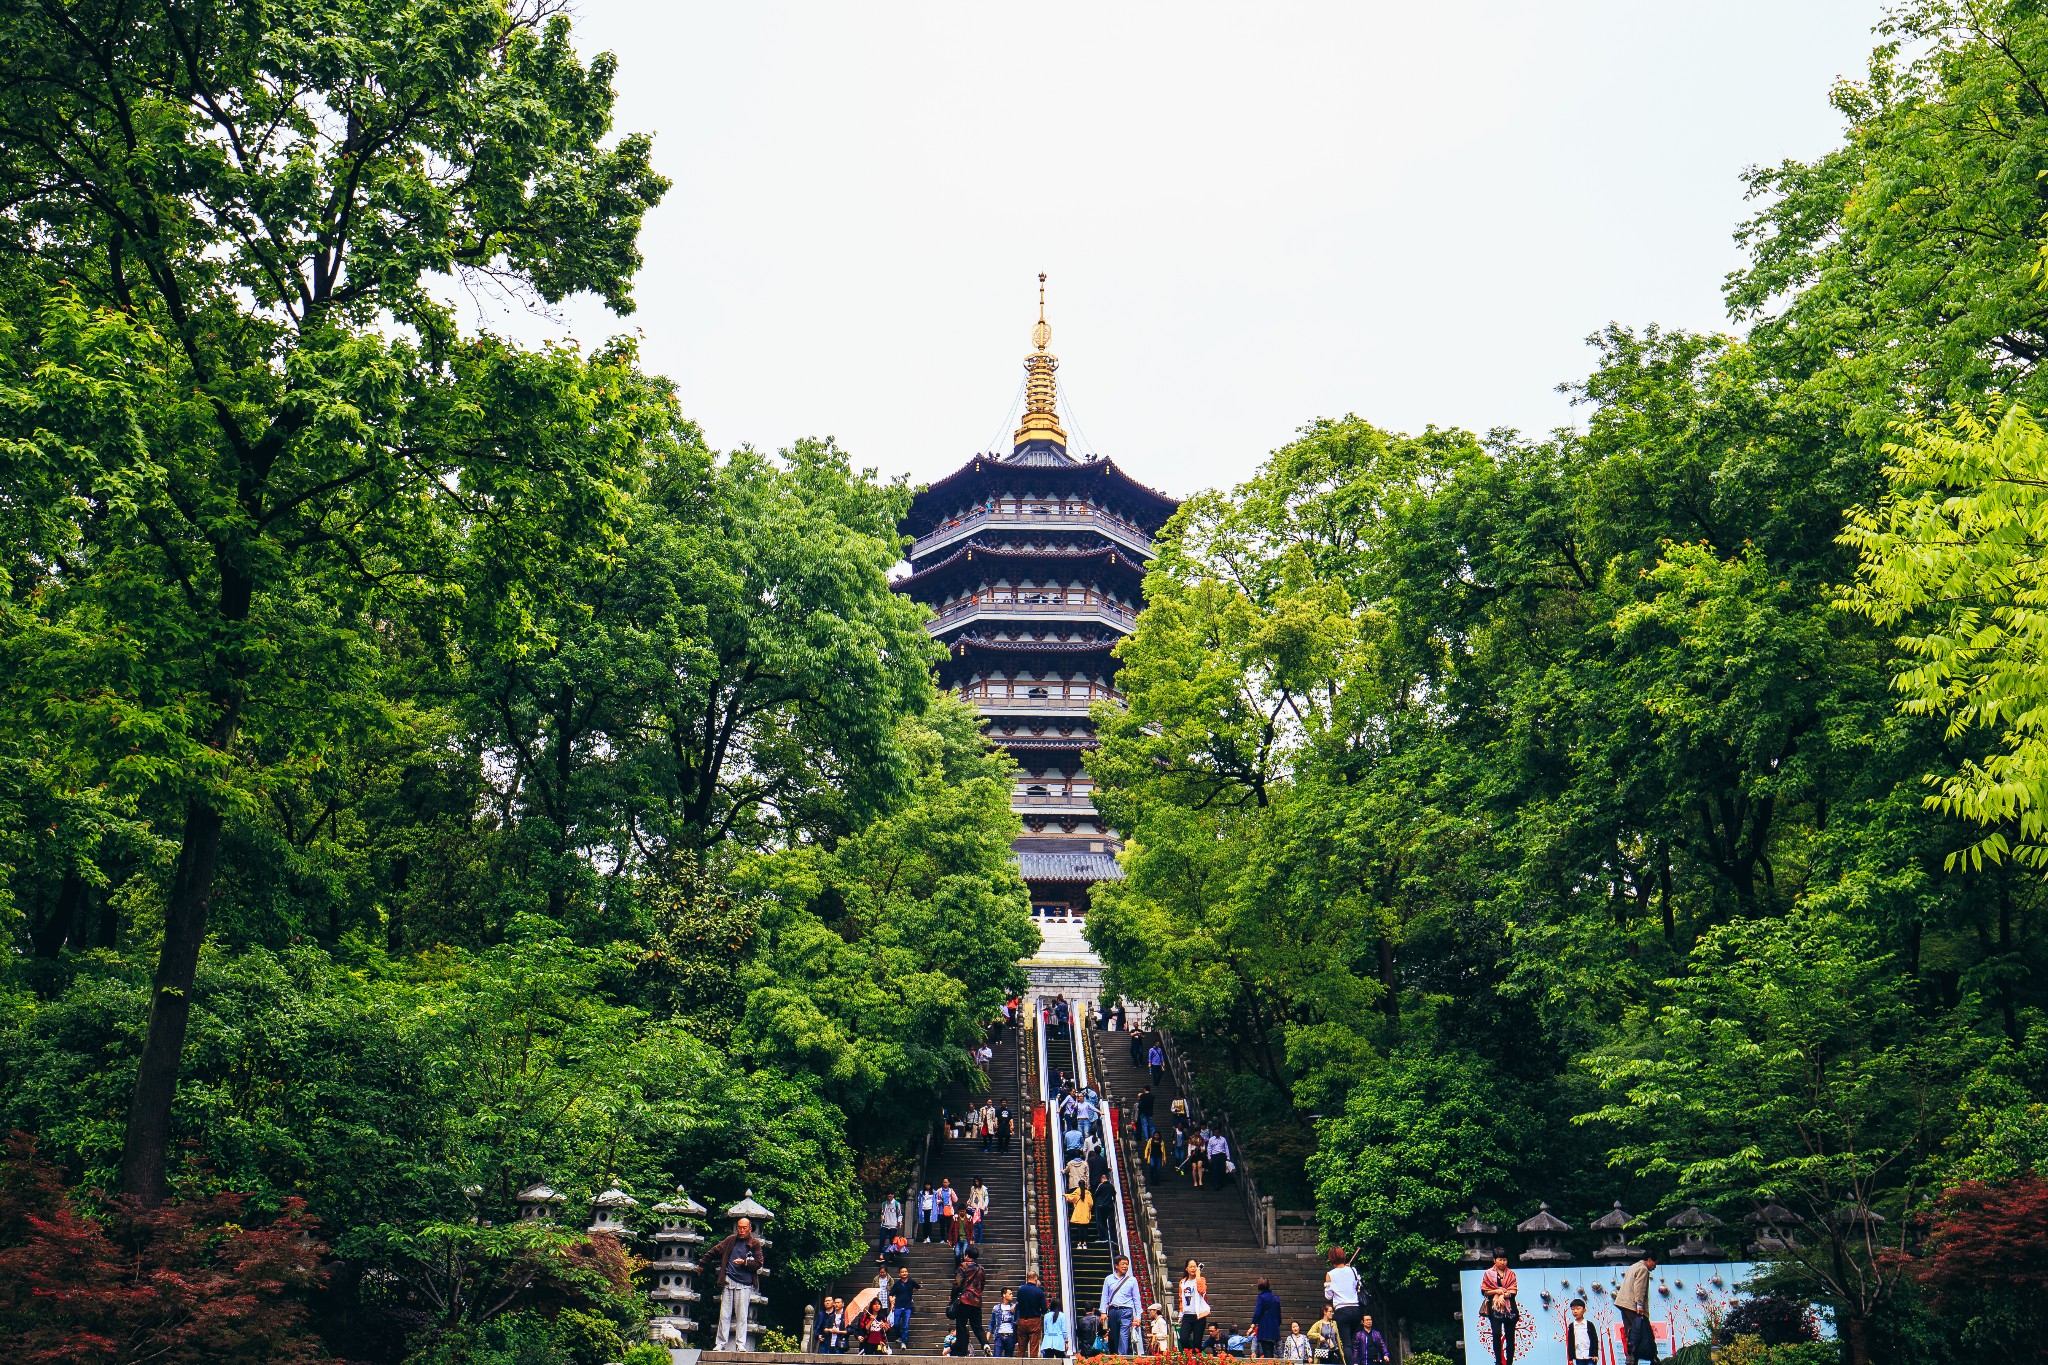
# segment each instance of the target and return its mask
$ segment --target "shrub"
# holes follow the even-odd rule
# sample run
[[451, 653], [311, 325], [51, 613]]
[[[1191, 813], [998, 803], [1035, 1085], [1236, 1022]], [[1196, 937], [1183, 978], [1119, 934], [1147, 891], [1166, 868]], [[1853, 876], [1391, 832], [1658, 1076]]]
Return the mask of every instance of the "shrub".
[[1818, 1340], [1819, 1332], [1810, 1306], [1795, 1299], [1774, 1295], [1759, 1295], [1746, 1298], [1735, 1304], [1724, 1319], [1716, 1336], [1717, 1344], [1727, 1345], [1744, 1336], [1758, 1337], [1763, 1345], [1772, 1347]]

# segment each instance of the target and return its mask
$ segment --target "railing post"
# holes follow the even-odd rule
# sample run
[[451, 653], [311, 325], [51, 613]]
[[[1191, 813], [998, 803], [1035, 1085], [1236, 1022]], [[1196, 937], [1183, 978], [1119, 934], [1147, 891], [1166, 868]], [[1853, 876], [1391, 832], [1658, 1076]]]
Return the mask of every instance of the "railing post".
[[1269, 1248], [1278, 1244], [1277, 1221], [1275, 1214], [1275, 1199], [1269, 1195], [1265, 1195], [1260, 1198], [1264, 1231], [1264, 1245]]

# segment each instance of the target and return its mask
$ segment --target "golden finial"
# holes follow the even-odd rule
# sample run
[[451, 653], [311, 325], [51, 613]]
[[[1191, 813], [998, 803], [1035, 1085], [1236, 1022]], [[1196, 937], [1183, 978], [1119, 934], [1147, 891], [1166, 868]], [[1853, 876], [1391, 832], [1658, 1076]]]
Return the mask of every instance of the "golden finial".
[[1024, 418], [1014, 437], [1019, 448], [1032, 441], [1047, 441], [1065, 449], [1066, 436], [1058, 421], [1055, 373], [1058, 360], [1046, 350], [1051, 334], [1045, 315], [1045, 273], [1039, 274], [1040, 290], [1040, 313], [1031, 333], [1036, 352], [1025, 359], [1028, 376]]

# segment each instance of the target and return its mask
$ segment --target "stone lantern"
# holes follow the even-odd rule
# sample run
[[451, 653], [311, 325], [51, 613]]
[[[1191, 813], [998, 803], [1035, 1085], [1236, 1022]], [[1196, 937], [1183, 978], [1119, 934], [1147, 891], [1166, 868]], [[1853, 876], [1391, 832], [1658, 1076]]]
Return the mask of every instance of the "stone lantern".
[[1632, 1262], [1645, 1255], [1643, 1249], [1629, 1244], [1627, 1230], [1633, 1219], [1617, 1199], [1611, 1211], [1590, 1223], [1591, 1229], [1600, 1234], [1601, 1244], [1594, 1253], [1595, 1260], [1609, 1263]]
[[1489, 1263], [1496, 1253], [1496, 1226], [1483, 1220], [1475, 1207], [1466, 1219], [1457, 1224], [1454, 1231], [1465, 1247], [1460, 1260], [1467, 1263]]
[[568, 1198], [543, 1182], [538, 1182], [515, 1195], [514, 1199], [520, 1222], [554, 1223]]
[[1705, 1212], [1695, 1203], [1665, 1221], [1665, 1227], [1682, 1232], [1681, 1241], [1670, 1250], [1670, 1256], [1674, 1259], [1717, 1261], [1725, 1258], [1726, 1252], [1713, 1238], [1710, 1229], [1722, 1226], [1721, 1220]]
[[1517, 1225], [1516, 1230], [1527, 1238], [1520, 1260], [1533, 1264], [1565, 1262], [1571, 1260], [1571, 1254], [1559, 1244], [1559, 1236], [1572, 1230], [1571, 1226], [1553, 1214], [1547, 1202], [1542, 1202], [1536, 1215]]
[[649, 1323], [650, 1338], [660, 1341], [673, 1337], [671, 1345], [685, 1345], [699, 1326], [690, 1307], [701, 1300], [694, 1280], [700, 1269], [695, 1250], [705, 1240], [695, 1221], [708, 1211], [678, 1186], [675, 1200], [658, 1203], [650, 1211], [660, 1221], [652, 1237], [657, 1247], [651, 1269], [653, 1283], [648, 1295], [656, 1304], [656, 1313]]
[[1797, 1246], [1798, 1215], [1780, 1205], [1772, 1202], [1747, 1215], [1746, 1221], [1754, 1228], [1755, 1239], [1746, 1248], [1751, 1256], [1764, 1256], [1788, 1250]]
[[592, 1199], [594, 1210], [593, 1221], [586, 1230], [590, 1234], [605, 1233], [621, 1239], [632, 1238], [634, 1234], [626, 1220], [630, 1209], [638, 1208], [638, 1202], [614, 1184]]

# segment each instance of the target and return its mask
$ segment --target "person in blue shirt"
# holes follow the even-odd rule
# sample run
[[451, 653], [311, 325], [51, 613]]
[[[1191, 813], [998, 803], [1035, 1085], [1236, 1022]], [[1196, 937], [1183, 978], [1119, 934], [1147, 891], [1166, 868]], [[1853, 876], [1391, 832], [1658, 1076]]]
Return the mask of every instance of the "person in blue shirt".
[[1142, 1299], [1127, 1255], [1116, 1259], [1114, 1270], [1103, 1281], [1099, 1310], [1106, 1320], [1105, 1333], [1110, 1353], [1119, 1356], [1131, 1356], [1131, 1329], [1142, 1310]]
[[1041, 1357], [1064, 1357], [1068, 1351], [1068, 1332], [1064, 1313], [1058, 1307], [1048, 1309], [1044, 1319], [1040, 1353]]

